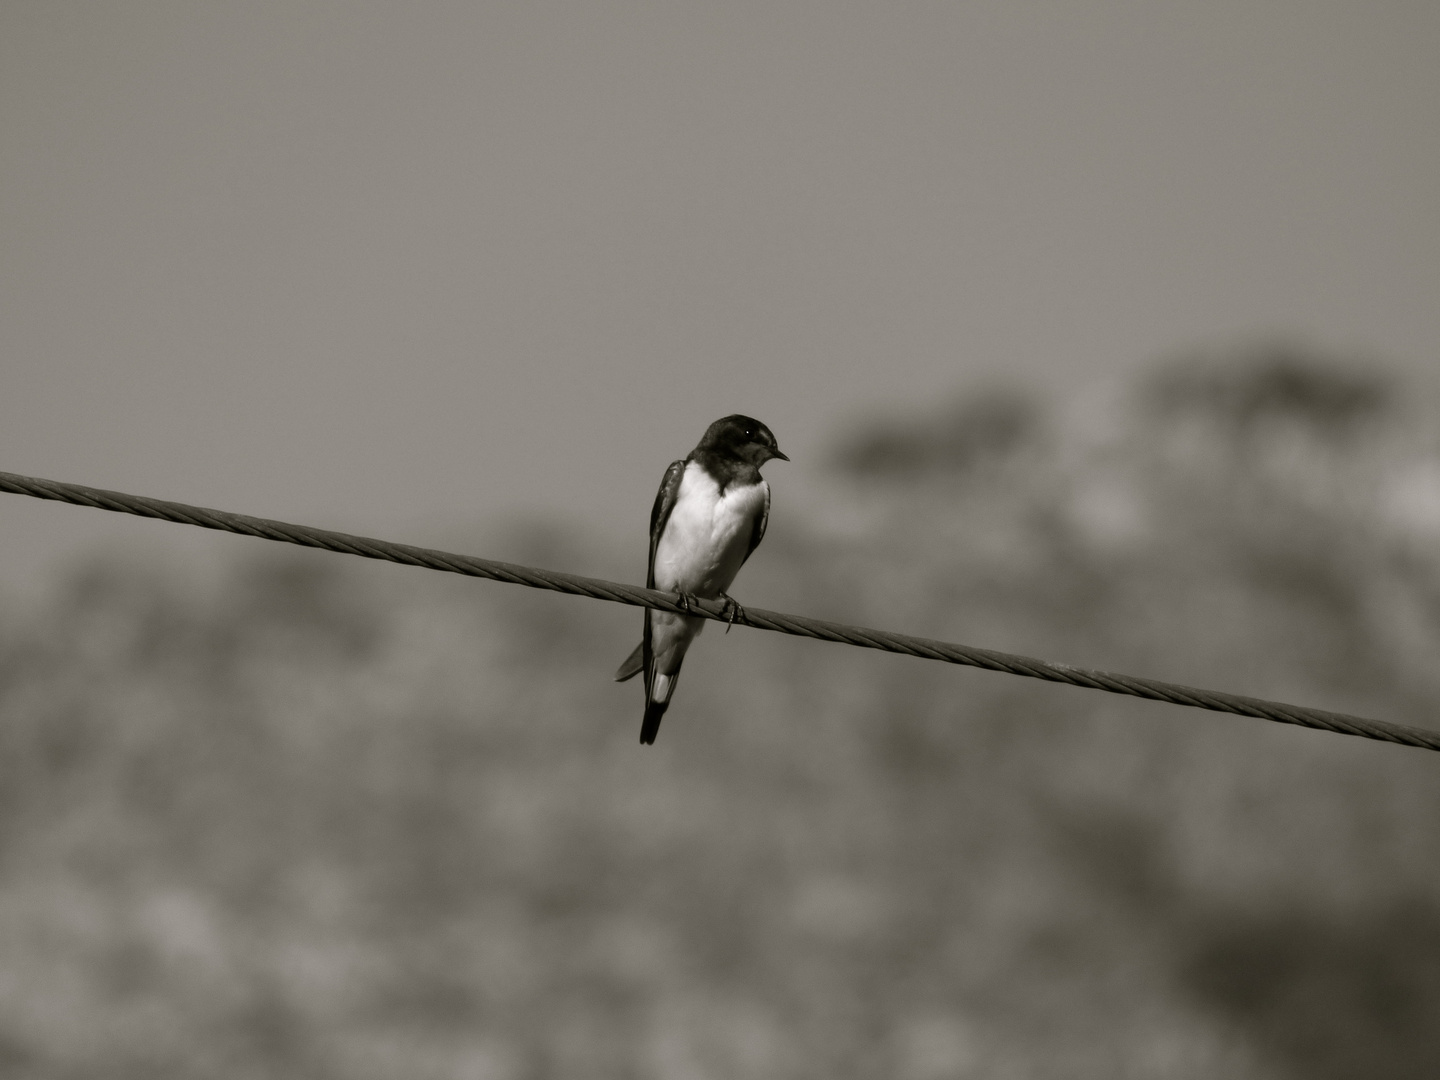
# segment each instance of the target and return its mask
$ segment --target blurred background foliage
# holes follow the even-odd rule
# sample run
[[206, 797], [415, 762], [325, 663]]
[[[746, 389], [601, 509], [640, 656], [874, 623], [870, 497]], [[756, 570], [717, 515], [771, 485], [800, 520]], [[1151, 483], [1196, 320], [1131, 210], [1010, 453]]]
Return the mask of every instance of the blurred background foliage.
[[[187, 590], [161, 573], [97, 559], [30, 615], [5, 619], [0, 657], [0, 1075], [18, 1077], [204, 1078], [1013, 1077], [1432, 1078], [1440, 1063], [1440, 760], [1428, 753], [743, 630], [702, 637], [656, 748], [638, 746], [639, 691], [609, 681], [639, 630], [634, 610], [301, 551], [258, 550], [214, 590]], [[780, 467], [770, 536], [739, 582], [742, 601], [1433, 727], [1440, 714], [1440, 459], [1435, 408], [1378, 367], [1283, 345], [1170, 359], [1145, 382], [1057, 405], [1004, 387], [976, 390], [931, 415], [858, 425], [837, 444], [829, 489], [791, 511]], [[583, 572], [602, 559], [580, 526], [521, 530], [529, 562]], [[631, 581], [641, 578], [642, 506]]]

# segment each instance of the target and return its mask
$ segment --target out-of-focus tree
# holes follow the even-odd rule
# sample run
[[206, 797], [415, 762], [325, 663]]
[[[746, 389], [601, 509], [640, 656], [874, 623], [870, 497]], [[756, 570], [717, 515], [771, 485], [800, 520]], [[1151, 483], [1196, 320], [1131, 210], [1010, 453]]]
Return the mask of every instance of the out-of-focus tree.
[[[1440, 786], [1429, 754], [765, 634], [710, 632], [699, 642], [660, 744], [640, 749], [634, 688], [608, 682], [639, 626], [633, 610], [300, 552], [245, 564], [214, 594], [188, 597], [154, 575], [98, 561], [30, 622], [6, 624], [0, 658], [0, 1069], [18, 1077], [660, 1077], [1430, 1077], [1440, 1062]], [[1184, 357], [1132, 388], [1055, 408], [1018, 391], [977, 393], [933, 417], [873, 426], [836, 450], [831, 521], [778, 516], [742, 584], [768, 605], [1424, 724], [1440, 715], [1440, 467], [1429, 405], [1373, 370], [1276, 347], [1228, 357]], [[596, 554], [552, 529], [527, 543], [537, 563], [579, 569]]]

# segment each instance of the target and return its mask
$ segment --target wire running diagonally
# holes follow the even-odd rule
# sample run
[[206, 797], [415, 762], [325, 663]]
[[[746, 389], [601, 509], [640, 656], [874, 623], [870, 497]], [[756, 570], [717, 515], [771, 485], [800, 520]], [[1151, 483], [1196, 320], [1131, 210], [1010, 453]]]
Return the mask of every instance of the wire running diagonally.
[[625, 604], [682, 613], [688, 611], [718, 621], [730, 621], [755, 628], [945, 662], [1087, 688], [1421, 748], [1440, 751], [1440, 732], [1354, 716], [1109, 672], [1080, 668], [1019, 655], [748, 607], [737, 615], [718, 601], [692, 601], [685, 607], [677, 595], [593, 578], [341, 533], [322, 529], [78, 485], [0, 472], [0, 492], [24, 495], [381, 560]]

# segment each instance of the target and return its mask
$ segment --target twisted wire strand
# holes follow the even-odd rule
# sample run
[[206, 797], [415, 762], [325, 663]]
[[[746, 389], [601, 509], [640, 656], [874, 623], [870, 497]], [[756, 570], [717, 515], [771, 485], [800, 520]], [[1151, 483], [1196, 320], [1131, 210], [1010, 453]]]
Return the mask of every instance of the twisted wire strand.
[[722, 601], [684, 601], [674, 594], [571, 574], [425, 548], [107, 490], [0, 472], [0, 492], [24, 495], [381, 560], [625, 604], [696, 615], [740, 625], [1104, 691], [1426, 749], [1440, 751], [1440, 732], [1349, 715], [1103, 671], [1080, 668], [1024, 656], [754, 608], [728, 612]]

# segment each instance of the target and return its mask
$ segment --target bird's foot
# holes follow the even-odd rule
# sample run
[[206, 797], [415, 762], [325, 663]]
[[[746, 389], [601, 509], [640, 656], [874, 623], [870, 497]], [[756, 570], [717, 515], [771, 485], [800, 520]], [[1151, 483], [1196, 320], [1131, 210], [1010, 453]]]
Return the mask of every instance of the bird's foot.
[[744, 608], [728, 594], [720, 593], [723, 604], [722, 613], [727, 623], [727, 635], [737, 618], [744, 618]]
[[680, 591], [677, 592], [678, 600], [678, 605], [682, 613], [687, 614], [693, 614], [700, 599], [693, 594]]

